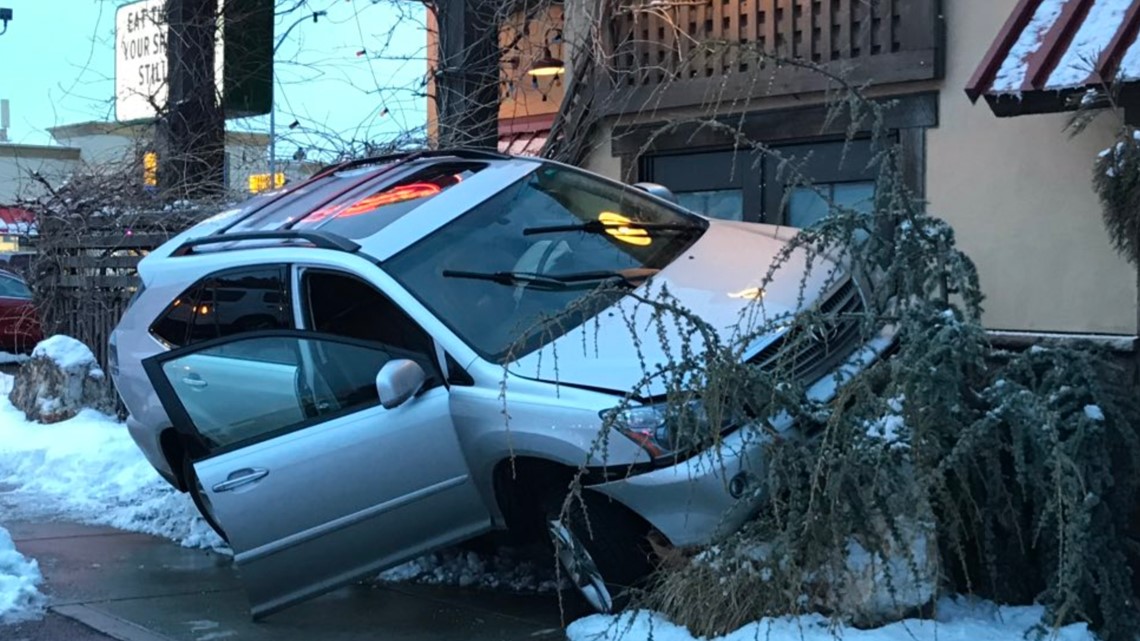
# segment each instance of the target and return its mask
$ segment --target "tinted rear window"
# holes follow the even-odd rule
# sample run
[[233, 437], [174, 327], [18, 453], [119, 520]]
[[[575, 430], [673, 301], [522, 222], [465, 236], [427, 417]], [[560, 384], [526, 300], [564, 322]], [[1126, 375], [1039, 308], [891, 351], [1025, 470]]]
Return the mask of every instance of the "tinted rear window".
[[189, 288], [173, 301], [164, 313], [154, 324], [151, 331], [168, 344], [179, 347], [202, 341], [250, 331], [293, 328], [293, 319], [286, 267], [267, 266], [229, 271], [209, 276]]

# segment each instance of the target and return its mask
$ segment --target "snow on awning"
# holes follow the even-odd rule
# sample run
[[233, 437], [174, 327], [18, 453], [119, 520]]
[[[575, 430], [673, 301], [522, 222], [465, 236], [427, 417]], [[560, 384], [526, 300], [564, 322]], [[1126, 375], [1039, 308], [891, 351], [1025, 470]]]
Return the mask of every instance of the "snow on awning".
[[972, 101], [984, 96], [997, 116], [1064, 111], [1073, 107], [1069, 97], [1117, 81], [1129, 82], [1140, 80], [1140, 45], [1136, 40], [1140, 27], [1140, 0], [1020, 0], [966, 87], [966, 92]]

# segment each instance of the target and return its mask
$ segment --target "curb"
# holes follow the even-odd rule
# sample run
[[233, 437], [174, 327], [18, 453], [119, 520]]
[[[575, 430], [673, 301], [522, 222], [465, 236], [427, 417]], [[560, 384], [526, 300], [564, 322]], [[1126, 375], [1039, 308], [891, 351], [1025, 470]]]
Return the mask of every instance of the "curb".
[[129, 621], [82, 604], [51, 606], [49, 610], [64, 617], [78, 622], [118, 641], [174, 641], [169, 637], [152, 631]]

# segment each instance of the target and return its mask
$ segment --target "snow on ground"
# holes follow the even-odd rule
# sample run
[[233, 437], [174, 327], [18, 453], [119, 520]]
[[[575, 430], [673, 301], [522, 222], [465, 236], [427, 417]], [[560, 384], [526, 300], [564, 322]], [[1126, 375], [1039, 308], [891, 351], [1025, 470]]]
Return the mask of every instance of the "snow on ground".
[[483, 588], [515, 592], [540, 593], [555, 591], [557, 584], [553, 556], [538, 556], [510, 548], [500, 547], [494, 554], [481, 554], [474, 551], [452, 548], [423, 556], [381, 573], [377, 579], [383, 583], [413, 582], [440, 585]]
[[29, 360], [30, 356], [26, 354], [16, 354], [3, 351], [0, 351], [0, 365], [21, 364]]
[[[944, 598], [938, 602], [938, 616], [933, 620], [908, 619], [878, 628], [865, 630], [842, 626], [833, 626], [829, 620], [819, 615], [806, 615], [795, 617], [766, 618], [712, 641], [914, 641], [918, 639], [935, 639], [943, 641], [1021, 641], [1034, 636], [1025, 634], [1040, 622], [1044, 609], [1039, 606], [997, 606], [990, 602]], [[572, 641], [698, 641], [686, 628], [672, 624], [656, 613], [640, 611], [619, 615], [596, 615], [577, 620], [568, 626], [567, 637]], [[1073, 624], [1057, 630], [1056, 641], [1097, 641], [1084, 624]]]
[[6, 529], [0, 526], [0, 625], [17, 622], [37, 617], [43, 609], [44, 599], [36, 587], [43, 580], [38, 565], [34, 560], [29, 560], [17, 551], [11, 537]]
[[223, 544], [198, 514], [190, 498], [171, 487], [155, 472], [131, 439], [124, 424], [93, 410], [85, 410], [72, 419], [48, 426], [30, 422], [7, 400], [13, 377], [0, 374], [0, 488], [6, 514], [13, 518], [58, 518], [152, 534], [171, 539], [184, 546], [223, 549]]
[[[161, 536], [187, 547], [210, 548], [226, 552], [224, 544], [201, 518], [188, 495], [176, 491], [156, 473], [129, 436], [126, 426], [112, 417], [87, 409], [72, 419], [48, 426], [28, 421], [8, 400], [13, 378], [0, 373], [0, 512], [10, 518], [55, 518], [108, 526]], [[451, 548], [422, 557], [381, 574], [380, 582], [405, 581], [529, 592], [550, 591], [554, 585], [553, 568], [541, 567], [519, 552], [504, 548], [491, 555]], [[63, 350], [52, 353], [64, 362], [86, 356]]]

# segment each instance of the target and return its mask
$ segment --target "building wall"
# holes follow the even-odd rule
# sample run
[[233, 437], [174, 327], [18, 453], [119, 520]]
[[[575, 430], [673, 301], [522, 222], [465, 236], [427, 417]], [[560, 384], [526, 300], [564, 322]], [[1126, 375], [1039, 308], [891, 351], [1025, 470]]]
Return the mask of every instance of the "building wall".
[[[521, 13], [508, 17], [500, 33], [500, 45], [503, 50], [501, 70], [501, 98], [499, 108], [499, 121], [553, 114], [557, 112], [564, 96], [566, 78], [541, 78], [536, 82], [525, 73], [544, 53], [544, 43], [554, 39], [554, 31], [562, 28], [564, 23], [563, 7], [559, 5], [551, 5], [529, 20]], [[435, 84], [433, 72], [439, 65], [439, 33], [435, 12], [425, 8], [428, 77], [427, 88], [427, 130], [429, 139], [436, 140], [438, 121]], [[566, 61], [563, 43], [549, 42], [551, 55]]]
[[[947, 38], [945, 80], [873, 88], [869, 95], [895, 95], [934, 90], [939, 91], [939, 125], [926, 132], [925, 189], [930, 211], [954, 225], [960, 247], [975, 261], [986, 298], [983, 321], [989, 329], [1013, 331], [1136, 334], [1138, 312], [1137, 271], [1114, 252], [1103, 225], [1097, 198], [1091, 188], [1091, 171], [1098, 152], [1111, 144], [1115, 121], [1105, 116], [1075, 139], [1065, 131], [1066, 114], [996, 118], [985, 103], [971, 104], [963, 89], [1018, 0], [944, 2]], [[612, 122], [601, 127], [585, 166], [613, 178], [621, 178], [621, 162], [611, 151]], [[622, 124], [681, 118], [701, 112], [700, 108], [622, 117]], [[788, 108], [787, 98], [763, 98], [751, 103], [752, 110]], [[822, 96], [796, 95], [799, 105], [818, 104]]]
[[82, 123], [53, 128], [50, 131], [54, 140], [62, 145], [80, 149], [83, 160], [88, 164], [119, 163], [131, 160], [140, 149], [148, 144], [152, 131], [150, 127], [138, 125], [127, 125], [116, 123]]
[[[79, 150], [83, 162], [89, 165], [108, 163], [134, 163], [144, 151], [154, 149], [154, 128], [149, 125], [90, 122], [56, 127], [51, 130], [54, 139], [59, 143]], [[226, 135], [226, 146], [228, 189], [239, 194], [248, 191], [250, 176], [254, 174], [267, 174], [269, 170], [268, 153], [269, 138], [265, 134], [229, 131]], [[311, 174], [311, 163], [278, 160], [277, 166], [278, 172], [285, 173], [288, 180], [299, 180]], [[136, 170], [143, 172], [142, 165], [137, 165]]]
[[940, 126], [927, 132], [927, 196], [933, 213], [948, 220], [956, 230], [960, 247], [975, 260], [986, 296], [984, 323], [992, 329], [1135, 334], [1137, 330], [1137, 271], [1114, 252], [1101, 220], [1098, 201], [1091, 187], [1092, 167], [1098, 152], [1112, 144], [1113, 119], [1103, 116], [1087, 131], [1073, 139], [1064, 130], [1067, 115], [1057, 114], [996, 118], [985, 103], [971, 104], [962, 90], [1015, 5], [1017, 0], [990, 0], [986, 2], [944, 2], [948, 36], [946, 77], [940, 96]]
[[16, 199], [37, 197], [43, 193], [42, 185], [31, 178], [31, 173], [36, 172], [52, 184], [56, 184], [68, 176], [79, 164], [80, 153], [77, 149], [6, 144], [0, 144], [0, 205], [15, 203]]

